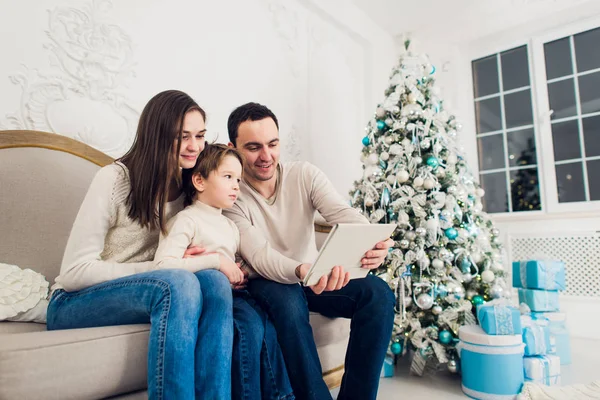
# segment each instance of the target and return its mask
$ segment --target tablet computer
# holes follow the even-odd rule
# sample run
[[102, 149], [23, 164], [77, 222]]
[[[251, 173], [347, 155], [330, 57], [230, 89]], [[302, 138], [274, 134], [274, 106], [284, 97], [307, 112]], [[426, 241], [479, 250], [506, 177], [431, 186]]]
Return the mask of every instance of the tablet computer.
[[346, 272], [350, 272], [351, 279], [358, 278], [364, 278], [370, 270], [362, 267], [361, 261], [367, 251], [373, 249], [377, 243], [388, 239], [397, 227], [397, 224], [337, 224], [332, 229], [325, 241], [315, 261], [303, 280], [304, 286], [311, 286], [317, 283], [321, 277], [330, 273], [334, 266], [342, 266]]

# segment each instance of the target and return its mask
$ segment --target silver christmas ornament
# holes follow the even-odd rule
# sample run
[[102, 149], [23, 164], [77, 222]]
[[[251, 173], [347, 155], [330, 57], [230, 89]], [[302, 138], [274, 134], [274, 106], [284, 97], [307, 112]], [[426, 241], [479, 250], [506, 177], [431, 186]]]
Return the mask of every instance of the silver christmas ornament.
[[427, 232], [426, 228], [422, 227], [419, 227], [415, 229], [416, 236], [417, 235], [422, 237], [425, 236]]
[[454, 374], [458, 373], [459, 369], [459, 366], [456, 360], [452, 359], [448, 361], [447, 365], [448, 371]]
[[409, 246], [410, 242], [408, 240], [404, 239], [402, 239], [399, 244], [401, 249], [407, 249]]
[[441, 306], [437, 305], [436, 305], [432, 307], [432, 312], [434, 315], [438, 315], [441, 314], [443, 310]]
[[492, 286], [489, 291], [491, 297], [495, 299], [501, 298], [502, 297], [504, 293], [504, 289], [500, 285], [496, 284]]

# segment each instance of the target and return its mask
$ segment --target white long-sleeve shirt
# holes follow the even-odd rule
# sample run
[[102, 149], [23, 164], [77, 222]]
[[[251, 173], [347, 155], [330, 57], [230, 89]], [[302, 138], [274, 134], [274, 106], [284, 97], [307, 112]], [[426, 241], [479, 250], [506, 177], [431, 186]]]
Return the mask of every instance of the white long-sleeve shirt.
[[[234, 223], [223, 215], [221, 209], [212, 207], [199, 201], [195, 202], [173, 217], [167, 224], [167, 236], [161, 235], [156, 253], [154, 258], [159, 268], [181, 268], [182, 263], [184, 268], [194, 272], [203, 269], [220, 269], [219, 253], [235, 261], [235, 257], [240, 241], [240, 235], [238, 229]], [[181, 260], [189, 245], [197, 246], [205, 249], [207, 254]]]
[[[60, 271], [52, 290], [63, 288], [68, 291], [77, 291], [107, 281], [156, 269], [156, 264], [153, 260], [159, 238], [159, 230], [143, 228], [129, 217], [126, 200], [131, 189], [127, 167], [120, 163], [114, 163], [100, 169], [94, 178], [83, 201], [74, 223], [65, 250]], [[183, 195], [177, 200], [167, 203], [165, 217], [170, 218], [183, 208]]]
[[241, 256], [261, 275], [268, 279], [283, 283], [296, 283], [300, 281], [295, 272], [296, 267], [303, 263], [313, 263], [318, 253], [315, 242], [314, 219], [317, 210], [329, 224], [344, 223], [362, 223], [369, 224], [368, 220], [342, 198], [322, 171], [310, 163], [304, 162], [281, 163], [278, 169], [279, 177], [274, 196], [268, 200], [245, 182], [241, 182], [240, 189], [241, 194], [232, 209], [223, 210], [224, 215], [234, 221], [238, 228], [241, 236], [240, 247]]

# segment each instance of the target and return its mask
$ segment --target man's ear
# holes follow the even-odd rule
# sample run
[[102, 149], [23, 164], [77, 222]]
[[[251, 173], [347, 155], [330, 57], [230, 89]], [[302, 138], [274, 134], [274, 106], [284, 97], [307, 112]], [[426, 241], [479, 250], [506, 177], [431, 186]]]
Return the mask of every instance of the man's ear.
[[201, 174], [197, 173], [192, 176], [192, 181], [193, 185], [197, 191], [201, 193], [205, 190], [205, 181]]
[[235, 148], [234, 144], [231, 142], [229, 142], [228, 145], [228, 147]]

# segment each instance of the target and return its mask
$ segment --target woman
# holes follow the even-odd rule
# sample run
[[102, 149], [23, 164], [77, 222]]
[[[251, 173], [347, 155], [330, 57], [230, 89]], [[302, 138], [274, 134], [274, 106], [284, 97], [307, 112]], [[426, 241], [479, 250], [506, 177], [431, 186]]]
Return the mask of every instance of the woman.
[[[160, 93], [150, 100], [141, 114], [135, 140], [131, 148], [120, 160], [101, 169], [92, 181], [73, 226], [65, 251], [61, 268], [48, 309], [48, 330], [129, 324], [150, 323], [148, 362], [148, 391], [150, 399], [190, 399], [194, 398], [227, 399], [231, 397], [231, 353], [233, 338], [232, 296], [229, 280], [220, 271], [187, 269], [183, 261], [171, 269], [158, 269], [153, 260], [161, 231], [165, 232], [165, 221], [182, 209], [181, 169], [192, 168], [205, 144], [205, 112], [185, 93], [171, 90]], [[189, 257], [195, 251], [187, 251]]]

